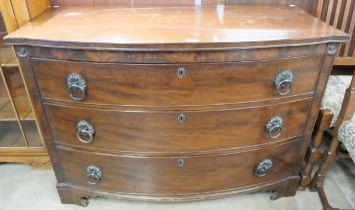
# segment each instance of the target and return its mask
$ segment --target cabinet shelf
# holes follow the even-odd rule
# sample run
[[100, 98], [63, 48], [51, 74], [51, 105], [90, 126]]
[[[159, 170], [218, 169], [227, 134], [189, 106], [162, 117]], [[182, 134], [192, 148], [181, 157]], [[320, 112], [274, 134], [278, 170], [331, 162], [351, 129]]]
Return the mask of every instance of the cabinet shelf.
[[18, 63], [16, 57], [12, 48], [0, 48], [0, 61], [1, 67], [13, 67], [18, 66]]
[[[0, 147], [27, 147], [27, 145], [23, 135], [20, 130], [16, 121], [0, 121]], [[24, 121], [22, 125], [24, 128], [25, 135], [29, 143], [28, 147], [41, 147], [42, 143], [36, 126], [35, 121]]]
[[[30, 106], [28, 102], [26, 103], [27, 98], [23, 97], [15, 97], [14, 100], [17, 106], [17, 110], [19, 115], [20, 120], [24, 121], [29, 120], [35, 120], [34, 115]], [[17, 118], [10, 100], [9, 98], [0, 98], [0, 122], [3, 121], [17, 121]]]
[[24, 140], [23, 136], [20, 131], [18, 127], [18, 125], [16, 121], [12, 121], [14, 122], [0, 122], [0, 147], [25, 147], [27, 146]]
[[23, 137], [21, 133], [16, 131], [9, 131], [5, 133], [4, 134], [0, 140], [0, 147], [25, 147], [26, 145], [23, 139]]

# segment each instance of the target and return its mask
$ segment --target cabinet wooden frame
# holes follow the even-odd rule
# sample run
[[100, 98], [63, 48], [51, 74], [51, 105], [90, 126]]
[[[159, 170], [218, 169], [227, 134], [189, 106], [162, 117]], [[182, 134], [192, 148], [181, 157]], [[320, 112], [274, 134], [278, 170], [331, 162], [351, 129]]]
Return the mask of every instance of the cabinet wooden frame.
[[[0, 85], [2, 89], [0, 96], [0, 120], [3, 124], [4, 128], [9, 125], [14, 128], [12, 135], [8, 135], [13, 131], [5, 131], [8, 140], [0, 142], [0, 162], [11, 162], [28, 164], [35, 168], [46, 168], [50, 167], [49, 158], [40, 132], [37, 127], [37, 123], [25, 84], [23, 84], [22, 75], [14, 52], [12, 48], [8, 46], [3, 46], [2, 41], [0, 43]], [[30, 19], [35, 17], [44, 11], [49, 8], [49, 1], [22, 1], [0, 0], [1, 33], [0, 36], [2, 40], [4, 35], [15, 30], [20, 26], [27, 23]], [[48, 5], [45, 9], [44, 5]]]
[[[20, 74], [19, 68], [15, 66], [7, 67], [4, 64], [3, 67], [0, 67], [1, 73], [1, 78], [6, 89], [7, 97], [5, 101], [7, 107], [3, 107], [0, 113], [3, 117], [0, 120], [4, 123], [9, 122], [16, 123], [18, 127], [20, 132], [20, 136], [9, 136], [14, 139], [8, 141], [15, 141], [15, 137], [17, 139], [16, 142], [21, 142], [23, 138], [23, 143], [11, 146], [5, 145], [0, 146], [0, 162], [8, 162], [23, 163], [31, 165], [34, 168], [46, 168], [50, 167], [48, 155], [46, 150], [44, 146], [44, 142], [37, 128], [37, 121], [34, 116], [33, 109], [30, 102], [28, 97], [25, 95], [19, 97], [12, 94], [13, 90], [7, 84], [6, 77], [4, 73], [4, 69], [11, 68], [19, 74]], [[33, 128], [28, 128], [28, 123], [30, 123]], [[22, 86], [22, 91], [26, 91], [24, 86]], [[6, 114], [3, 112], [9, 112], [14, 114]], [[22, 79], [17, 80], [21, 83]], [[28, 138], [29, 135], [32, 135], [31, 138]], [[35, 145], [32, 143], [36, 142]], [[33, 134], [30, 133], [34, 132]]]

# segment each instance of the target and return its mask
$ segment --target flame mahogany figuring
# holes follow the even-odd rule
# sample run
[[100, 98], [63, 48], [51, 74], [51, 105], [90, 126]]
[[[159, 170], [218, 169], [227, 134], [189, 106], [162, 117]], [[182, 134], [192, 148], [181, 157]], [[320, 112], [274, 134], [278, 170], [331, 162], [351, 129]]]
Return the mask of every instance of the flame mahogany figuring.
[[[273, 199], [296, 194], [300, 178], [299, 174], [338, 44], [349, 39], [348, 35], [326, 25], [296, 7], [278, 6], [247, 6], [158, 7], [125, 7], [121, 6], [101, 7], [67, 7], [47, 12], [5, 38], [5, 43], [14, 45], [22, 70], [47, 146], [58, 182], [57, 187], [62, 203], [70, 203], [87, 206], [89, 197], [102, 196], [117, 198], [168, 201], [196, 200], [250, 192], [269, 190], [273, 191]], [[84, 100], [76, 101], [69, 97], [67, 77], [74, 72], [86, 81], [86, 87], [82, 86], [78, 93], [86, 93]], [[289, 94], [281, 95], [277, 93], [275, 79], [282, 71], [293, 72], [287, 84], [293, 83]], [[83, 119], [92, 126], [90, 132], [77, 128], [77, 123]], [[91, 135], [93, 141], [88, 143], [79, 142], [78, 135]], [[278, 137], [272, 139], [268, 132]]]

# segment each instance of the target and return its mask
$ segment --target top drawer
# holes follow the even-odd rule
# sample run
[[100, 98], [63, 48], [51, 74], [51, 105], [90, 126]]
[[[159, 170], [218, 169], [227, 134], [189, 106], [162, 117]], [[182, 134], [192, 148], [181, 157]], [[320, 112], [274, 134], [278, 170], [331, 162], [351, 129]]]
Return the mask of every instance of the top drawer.
[[307, 57], [277, 60], [222, 63], [169, 64], [132, 64], [77, 62], [71, 61], [32, 59], [32, 65], [43, 98], [67, 101], [81, 101], [85, 103], [148, 106], [170, 106], [228, 104], [240, 102], [269, 100], [287, 95], [298, 95], [312, 92], [321, 67], [322, 56], [312, 56]]

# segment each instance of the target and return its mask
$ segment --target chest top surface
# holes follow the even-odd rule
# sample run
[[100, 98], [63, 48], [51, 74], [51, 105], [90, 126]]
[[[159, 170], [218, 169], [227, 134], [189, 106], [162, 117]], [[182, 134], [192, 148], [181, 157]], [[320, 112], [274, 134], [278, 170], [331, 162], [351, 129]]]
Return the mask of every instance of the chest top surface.
[[102, 7], [67, 7], [51, 10], [6, 37], [5, 42], [9, 44], [22, 44], [54, 46], [99, 47], [129, 47], [152, 48], [158, 46], [162, 48], [177, 47], [214, 47], [219, 46], [234, 47], [276, 45], [295, 43], [314, 43], [336, 41], [347, 41], [348, 35], [329, 26], [296, 7], [280, 6], [259, 6], [255, 5], [231, 6], [218, 5], [216, 6], [188, 7], [124, 7], [120, 6]]

